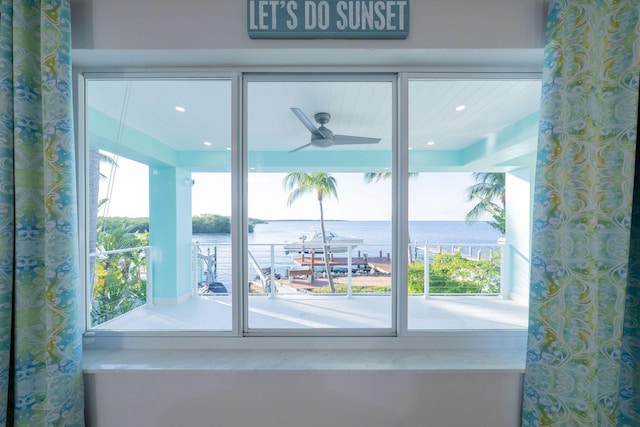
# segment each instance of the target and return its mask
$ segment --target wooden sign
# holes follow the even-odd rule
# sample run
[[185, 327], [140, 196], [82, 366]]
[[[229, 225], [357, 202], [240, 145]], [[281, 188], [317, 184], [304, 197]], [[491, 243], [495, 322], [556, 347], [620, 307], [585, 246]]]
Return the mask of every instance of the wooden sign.
[[409, 31], [409, 0], [248, 0], [247, 17], [248, 36], [253, 39], [311, 39], [320, 38], [343, 39], [406, 39]]

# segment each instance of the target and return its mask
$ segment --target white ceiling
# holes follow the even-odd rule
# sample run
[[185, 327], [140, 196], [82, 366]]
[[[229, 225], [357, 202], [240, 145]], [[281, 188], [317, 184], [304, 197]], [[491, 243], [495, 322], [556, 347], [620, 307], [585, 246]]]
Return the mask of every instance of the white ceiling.
[[[332, 117], [327, 127], [337, 134], [382, 138], [380, 144], [329, 148], [333, 150], [387, 150], [391, 147], [393, 86], [388, 82], [352, 81], [343, 81], [249, 82], [246, 88], [247, 106], [247, 134], [249, 150], [288, 151], [309, 142], [309, 132], [291, 112], [290, 107], [300, 107], [311, 120], [316, 112], [329, 112]], [[231, 146], [231, 85], [229, 80], [181, 79], [142, 80], [89, 80], [87, 88], [87, 102], [89, 106], [178, 150], [223, 150]], [[540, 88], [539, 80], [412, 80], [409, 85], [409, 145], [414, 149], [439, 150], [458, 150], [469, 145], [539, 110]], [[460, 112], [454, 111], [457, 105], [465, 105], [466, 109]], [[176, 106], [185, 106], [186, 112], [175, 111]], [[324, 150], [328, 149], [311, 147], [304, 150]], [[426, 141], [434, 141], [435, 145], [427, 146]], [[205, 146], [203, 141], [210, 141], [213, 145]]]

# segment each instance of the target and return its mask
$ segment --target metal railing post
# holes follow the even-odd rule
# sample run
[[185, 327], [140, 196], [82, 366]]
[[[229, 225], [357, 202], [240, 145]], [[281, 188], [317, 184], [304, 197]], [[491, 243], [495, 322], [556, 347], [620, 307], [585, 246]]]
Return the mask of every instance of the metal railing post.
[[90, 254], [89, 257], [90, 262], [94, 263], [94, 267], [89, 270], [93, 272], [92, 278], [91, 276], [86, 284], [86, 296], [85, 300], [86, 304], [86, 323], [87, 329], [92, 328], [92, 315], [94, 292], [96, 274], [97, 258], [97, 254]]
[[347, 244], [347, 251], [348, 255], [347, 262], [347, 268], [348, 288], [347, 297], [352, 297], [352, 261], [351, 248], [351, 244]]
[[152, 305], [153, 303], [153, 297], [152, 274], [152, 259], [151, 255], [152, 251], [152, 247], [150, 246], [145, 249], [146, 253], [146, 301], [147, 304]]
[[268, 280], [269, 280], [270, 284], [270, 298], [274, 298], [276, 293], [275, 276], [275, 257], [274, 244], [270, 244], [270, 272]]
[[501, 237], [497, 242], [497, 246], [500, 251], [501, 260], [500, 265], [501, 270], [500, 273], [500, 294], [503, 299], [508, 299], [509, 295], [509, 291], [507, 288], [507, 278], [509, 275], [510, 270], [509, 268], [511, 261], [509, 248], [504, 237]]
[[192, 269], [191, 273], [192, 283], [192, 296], [198, 296], [198, 259], [199, 245], [197, 241], [192, 244]]
[[430, 270], [429, 261], [429, 250], [428, 241], [425, 241], [424, 252], [424, 281], [423, 279], [424, 285], [424, 297], [426, 300], [429, 296], [430, 289], [429, 268]]

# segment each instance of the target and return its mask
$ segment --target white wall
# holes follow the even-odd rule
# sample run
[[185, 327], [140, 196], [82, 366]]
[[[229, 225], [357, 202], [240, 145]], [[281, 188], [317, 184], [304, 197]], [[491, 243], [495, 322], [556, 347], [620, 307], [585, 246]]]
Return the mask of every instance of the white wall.
[[507, 263], [511, 268], [506, 279], [509, 284], [510, 297], [523, 301], [528, 301], [530, 273], [531, 245], [531, 200], [533, 176], [533, 168], [523, 168], [506, 173], [506, 209], [508, 216], [506, 235], [509, 261]]
[[247, 33], [246, 0], [217, 0], [72, 0], [72, 40], [74, 65], [89, 68], [104, 65], [119, 66], [124, 69], [146, 67], [155, 65], [181, 67], [215, 66], [230, 67], [247, 66], [272, 68], [276, 66], [317, 65], [321, 67], [368, 66], [393, 66], [394, 71], [403, 71], [425, 66], [453, 71], [452, 66], [474, 65], [475, 71], [495, 70], [508, 71], [540, 71], [545, 29], [545, 0], [415, 0], [410, 3], [410, 30], [407, 40], [251, 40]]
[[485, 372], [463, 371], [456, 372], [368, 371], [171, 371], [136, 371], [109, 372], [85, 375], [87, 416], [87, 427], [201, 427], [205, 426], [244, 427], [343, 427], [513, 427], [519, 425], [521, 374], [512, 372]]
[[319, 48], [323, 47], [369, 49], [525, 49], [542, 47], [545, 27], [545, 0], [414, 0], [410, 2], [410, 32], [407, 40], [251, 40], [247, 34], [247, 0], [72, 0], [73, 49], [218, 49]]
[[[246, 0], [72, 0], [73, 57], [76, 68], [126, 67], [177, 66], [258, 66], [267, 67], [317, 64], [339, 67], [345, 65], [393, 65], [394, 70], [408, 70], [426, 66], [453, 70], [453, 66], [473, 65], [476, 71], [486, 68], [508, 71], [516, 69], [519, 62], [537, 72], [545, 27], [545, 0], [412, 0], [410, 34], [407, 40], [250, 40], [246, 30]], [[237, 370], [209, 372], [162, 370], [116, 371], [85, 373], [88, 426], [119, 426], [279, 426], [362, 426], [511, 427], [519, 424], [522, 373], [514, 371], [360, 371], [335, 370], [310, 372]], [[533, 63], [529, 54], [535, 50]]]

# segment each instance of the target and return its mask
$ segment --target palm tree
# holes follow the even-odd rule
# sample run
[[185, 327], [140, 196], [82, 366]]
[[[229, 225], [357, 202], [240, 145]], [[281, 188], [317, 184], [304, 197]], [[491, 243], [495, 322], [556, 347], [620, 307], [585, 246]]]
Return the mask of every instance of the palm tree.
[[505, 185], [505, 173], [493, 172], [476, 172], [472, 174], [476, 183], [466, 189], [467, 200], [472, 201], [477, 200], [478, 202], [467, 214], [465, 218], [467, 222], [476, 220], [485, 212], [491, 215], [494, 221], [488, 223], [494, 228], [498, 230], [504, 235], [506, 227], [506, 219], [505, 204], [506, 200]]
[[98, 208], [104, 204], [106, 200], [99, 200], [99, 188], [100, 182], [108, 178], [100, 172], [100, 165], [105, 164], [113, 168], [117, 168], [118, 166], [116, 159], [102, 152], [97, 147], [89, 147], [89, 154], [89, 225], [90, 237], [89, 248], [90, 252], [95, 251], [96, 245], [96, 236], [98, 213]]
[[294, 172], [286, 175], [283, 180], [283, 185], [286, 190], [290, 191], [287, 201], [287, 206], [289, 206], [299, 198], [308, 193], [315, 193], [319, 202], [320, 214], [320, 219], [325, 267], [330, 287], [332, 293], [336, 293], [330, 267], [324, 220], [323, 199], [334, 196], [337, 200], [337, 184], [335, 178], [329, 174], [325, 173], [314, 173]]
[[[364, 178], [366, 183], [373, 183], [378, 182], [382, 180], [391, 179], [391, 172], [370, 172], [364, 174]], [[420, 174], [416, 172], [409, 172], [409, 178], [417, 177]]]
[[[392, 176], [391, 172], [369, 172], [364, 174], [364, 179], [366, 183], [375, 183], [386, 180], [391, 178]], [[409, 172], [408, 176], [410, 180], [412, 178], [417, 178], [420, 174], [417, 172]], [[413, 259], [411, 251], [410, 237], [409, 239], [409, 257], [411, 260]]]
[[[88, 216], [89, 228], [89, 253], [96, 252], [97, 242], [98, 214], [98, 209], [105, 202], [99, 199], [99, 189], [100, 181], [108, 178], [100, 172], [100, 165], [105, 164], [115, 168], [118, 166], [115, 158], [103, 153], [96, 147], [90, 147], [89, 150], [89, 212]], [[93, 281], [94, 269], [94, 260], [91, 260], [90, 264], [89, 278]]]

